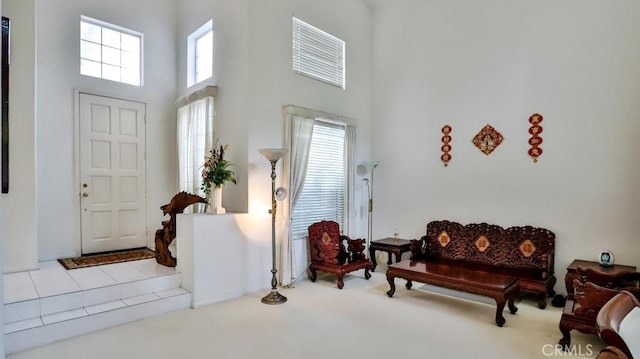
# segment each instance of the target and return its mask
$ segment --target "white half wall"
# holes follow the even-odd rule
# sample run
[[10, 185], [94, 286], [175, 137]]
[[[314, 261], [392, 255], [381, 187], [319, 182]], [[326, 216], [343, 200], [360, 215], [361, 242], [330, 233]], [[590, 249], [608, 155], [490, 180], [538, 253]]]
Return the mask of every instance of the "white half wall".
[[196, 307], [227, 300], [264, 289], [266, 296], [271, 288], [271, 219], [270, 215], [234, 214], [215, 215], [207, 214], [178, 214], [176, 222], [177, 269], [182, 273], [182, 287], [192, 292], [192, 307]]
[[[476, 2], [456, 0], [375, 2], [373, 21], [373, 74], [374, 80], [372, 153], [381, 163], [376, 172], [376, 186], [373, 237], [387, 237], [398, 227], [402, 238], [417, 238], [424, 235], [427, 221], [445, 219], [466, 223], [483, 221], [503, 226], [530, 225], [548, 228], [557, 235], [556, 260], [557, 291], [564, 292], [563, 278], [568, 264], [574, 259], [594, 260], [602, 249], [614, 251], [617, 263], [640, 266], [640, 246], [636, 243], [640, 229], [640, 188], [637, 183], [640, 172], [638, 137], [640, 133], [640, 41], [639, 2], [634, 0], [612, 2], [572, 0], [545, 2], [491, 0]], [[486, 123], [494, 126], [505, 138], [501, 146], [487, 157], [472, 145], [472, 138]], [[543, 154], [536, 164], [528, 155], [528, 117], [537, 112], [543, 115]], [[446, 168], [440, 160], [442, 128], [446, 123], [452, 126], [452, 160]]]

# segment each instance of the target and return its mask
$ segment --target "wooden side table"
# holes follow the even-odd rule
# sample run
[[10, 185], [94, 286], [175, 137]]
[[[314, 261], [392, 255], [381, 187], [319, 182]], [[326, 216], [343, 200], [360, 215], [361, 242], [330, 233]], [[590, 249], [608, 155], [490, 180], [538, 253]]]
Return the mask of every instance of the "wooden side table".
[[371, 242], [369, 247], [370, 257], [372, 264], [371, 271], [375, 271], [377, 264], [375, 253], [376, 250], [383, 251], [388, 253], [388, 260], [387, 264], [391, 264], [391, 254], [395, 254], [396, 262], [399, 262], [403, 253], [410, 251], [410, 240], [405, 239], [393, 238], [385, 238], [377, 240]]
[[580, 260], [576, 259], [567, 268], [567, 272], [565, 276], [565, 283], [568, 299], [573, 299], [573, 280], [578, 278], [577, 271], [578, 266], [583, 269], [591, 269], [598, 272], [612, 276], [628, 272], [636, 272], [636, 266], [620, 265], [616, 264], [612, 266], [602, 266], [600, 263], [593, 261]]

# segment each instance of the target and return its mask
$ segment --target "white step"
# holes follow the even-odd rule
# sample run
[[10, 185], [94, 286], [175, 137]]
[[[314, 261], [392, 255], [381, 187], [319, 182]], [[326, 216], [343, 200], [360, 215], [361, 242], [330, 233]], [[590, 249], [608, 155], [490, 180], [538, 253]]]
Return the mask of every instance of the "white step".
[[5, 353], [12, 353], [61, 340], [167, 312], [191, 307], [191, 293], [181, 287], [181, 273], [172, 268], [159, 265], [153, 260], [143, 260], [112, 265], [71, 270], [67, 271], [53, 263], [42, 265], [40, 270], [4, 275], [5, 289], [4, 319], [5, 323]]

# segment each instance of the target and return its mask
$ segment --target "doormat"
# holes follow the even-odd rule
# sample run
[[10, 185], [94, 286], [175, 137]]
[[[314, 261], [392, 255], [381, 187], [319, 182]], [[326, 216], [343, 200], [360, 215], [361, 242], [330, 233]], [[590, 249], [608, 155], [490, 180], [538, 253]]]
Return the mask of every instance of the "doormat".
[[118, 263], [151, 258], [155, 258], [155, 253], [153, 250], [146, 248], [139, 248], [137, 249], [125, 250], [96, 254], [86, 255], [78, 257], [59, 259], [58, 260], [67, 270], [102, 265]]

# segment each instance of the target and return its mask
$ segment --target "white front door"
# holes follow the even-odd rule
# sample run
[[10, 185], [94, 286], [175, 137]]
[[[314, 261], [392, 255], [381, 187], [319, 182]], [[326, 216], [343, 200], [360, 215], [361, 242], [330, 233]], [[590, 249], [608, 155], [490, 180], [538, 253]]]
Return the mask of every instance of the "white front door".
[[146, 197], [145, 158], [145, 103], [79, 93], [79, 135], [81, 226], [81, 245], [83, 254], [142, 247], [146, 247]]

